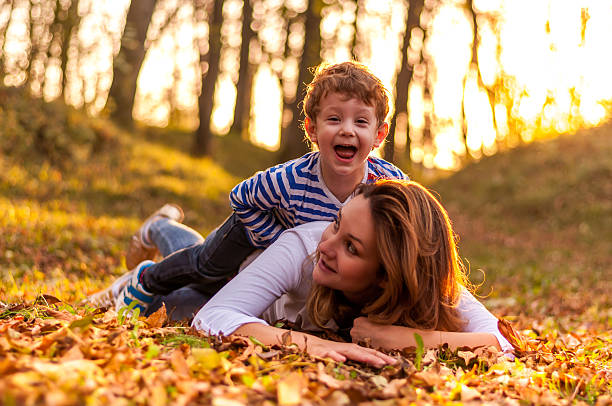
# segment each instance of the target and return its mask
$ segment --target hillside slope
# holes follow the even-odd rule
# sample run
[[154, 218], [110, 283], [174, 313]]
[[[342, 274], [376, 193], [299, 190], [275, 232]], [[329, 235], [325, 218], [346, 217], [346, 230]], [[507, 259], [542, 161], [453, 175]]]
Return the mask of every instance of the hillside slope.
[[609, 321], [612, 273], [612, 122], [603, 126], [548, 141], [535, 143], [484, 159], [430, 186], [439, 193], [453, 220], [459, 239], [460, 253], [469, 264], [474, 282], [482, 282], [482, 269], [486, 276], [486, 281], [479, 292], [492, 298], [513, 298], [508, 300], [489, 300], [493, 303], [512, 303], [516, 300], [520, 306], [512, 310], [528, 313], [569, 314], [590, 309]]

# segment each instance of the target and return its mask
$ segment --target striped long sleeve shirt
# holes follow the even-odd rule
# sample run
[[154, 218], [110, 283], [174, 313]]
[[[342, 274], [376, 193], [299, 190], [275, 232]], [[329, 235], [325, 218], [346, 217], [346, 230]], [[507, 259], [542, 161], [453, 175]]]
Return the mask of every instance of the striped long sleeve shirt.
[[[310, 152], [301, 157], [259, 172], [235, 186], [230, 195], [230, 205], [245, 226], [249, 238], [254, 247], [265, 248], [275, 241], [284, 230], [313, 221], [332, 221], [336, 218], [338, 211], [350, 198], [341, 203], [329, 190], [321, 177], [319, 152]], [[409, 179], [403, 172], [392, 164], [379, 158], [369, 156], [362, 183], [371, 183], [380, 178]]]

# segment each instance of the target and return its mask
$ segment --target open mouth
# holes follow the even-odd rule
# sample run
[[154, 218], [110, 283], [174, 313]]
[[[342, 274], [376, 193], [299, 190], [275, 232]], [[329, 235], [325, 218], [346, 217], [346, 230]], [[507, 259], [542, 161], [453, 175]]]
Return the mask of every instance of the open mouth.
[[342, 159], [348, 160], [352, 159], [355, 155], [358, 149], [354, 146], [348, 145], [336, 145], [334, 148], [335, 151], [337, 156]]

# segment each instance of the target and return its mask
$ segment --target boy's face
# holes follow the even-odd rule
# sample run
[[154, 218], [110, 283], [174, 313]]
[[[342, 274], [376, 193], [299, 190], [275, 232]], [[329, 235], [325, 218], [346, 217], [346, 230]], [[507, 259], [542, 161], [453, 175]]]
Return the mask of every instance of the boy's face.
[[321, 99], [318, 113], [315, 120], [305, 119], [305, 128], [310, 138], [319, 148], [323, 170], [330, 176], [343, 176], [358, 175], [363, 176], [364, 165], [369, 154], [374, 148], [378, 147], [387, 135], [388, 127], [387, 123], [378, 125], [374, 106], [368, 105], [359, 99], [334, 92], [330, 92]]

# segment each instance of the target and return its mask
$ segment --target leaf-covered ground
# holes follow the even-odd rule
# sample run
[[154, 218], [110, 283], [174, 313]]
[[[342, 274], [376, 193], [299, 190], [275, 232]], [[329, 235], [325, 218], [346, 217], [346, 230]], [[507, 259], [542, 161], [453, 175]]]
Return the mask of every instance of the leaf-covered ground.
[[[473, 282], [481, 284], [480, 297], [495, 314], [511, 322], [524, 338], [512, 361], [488, 349], [437, 350], [421, 351], [412, 347], [396, 354], [398, 365], [378, 370], [355, 363], [339, 364], [300, 353], [288, 344], [264, 348], [251, 339], [207, 337], [191, 330], [187, 324], [167, 323], [163, 311], [147, 319], [128, 318], [109, 310], [77, 305], [80, 300], [103, 287], [125, 271], [122, 254], [129, 237], [144, 217], [168, 200], [184, 206], [187, 223], [206, 234], [227, 215], [227, 192], [244, 176], [273, 162], [270, 155], [234, 140], [216, 140], [216, 153], [224, 160], [196, 159], [187, 154], [190, 139], [185, 134], [148, 130], [127, 135], [103, 123], [93, 129], [99, 143], [87, 153], [82, 146], [69, 162], [49, 162], [43, 155], [24, 150], [0, 155], [0, 404], [103, 405], [140, 404], [338, 404], [485, 403], [520, 404], [612, 404], [612, 289], [612, 125], [555, 140], [534, 144], [472, 164], [458, 174], [431, 185], [448, 207], [460, 238], [460, 252], [470, 266]], [[0, 110], [0, 128], [20, 128], [10, 114]], [[2, 143], [8, 138], [0, 131]]]
[[125, 319], [113, 311], [77, 309], [50, 296], [41, 296], [35, 304], [17, 305], [5, 310], [0, 321], [0, 378], [0, 390], [4, 404], [154, 404], [214, 404], [219, 405], [256, 404], [373, 404], [446, 403], [450, 401], [473, 402], [559, 404], [575, 400], [604, 403], [611, 401], [608, 394], [604, 394], [612, 376], [609, 364], [610, 337], [594, 337], [587, 331], [558, 335], [542, 335], [525, 343], [516, 360], [512, 361], [492, 349], [467, 349], [451, 351], [446, 348], [424, 351], [409, 349], [394, 354], [399, 362], [394, 366], [376, 370], [354, 363], [340, 364], [322, 359], [314, 359], [289, 345], [263, 347], [255, 340], [239, 337], [219, 338], [202, 335], [185, 326], [167, 325], [164, 308], [145, 319]]

